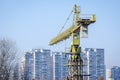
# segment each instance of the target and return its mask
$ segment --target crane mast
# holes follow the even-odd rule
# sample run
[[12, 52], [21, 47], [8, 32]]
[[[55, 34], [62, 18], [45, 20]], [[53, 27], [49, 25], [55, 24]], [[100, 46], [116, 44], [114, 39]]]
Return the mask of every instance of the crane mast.
[[54, 38], [51, 40], [49, 44], [52, 45], [57, 44], [57, 43], [66, 39], [70, 37], [70, 35], [72, 40], [71, 41], [69, 54], [71, 55], [69, 60], [68, 61], [68, 67], [69, 75], [67, 79], [68, 80], [83, 80], [83, 61], [80, 55], [81, 50], [80, 43], [80, 32], [82, 29], [83, 28], [87, 28], [89, 24], [94, 23], [96, 21], [95, 16], [96, 15], [91, 15], [91, 17], [89, 18], [80, 18], [79, 16], [80, 12], [77, 5], [74, 5], [74, 13], [72, 26], [63, 32], [59, 34]]

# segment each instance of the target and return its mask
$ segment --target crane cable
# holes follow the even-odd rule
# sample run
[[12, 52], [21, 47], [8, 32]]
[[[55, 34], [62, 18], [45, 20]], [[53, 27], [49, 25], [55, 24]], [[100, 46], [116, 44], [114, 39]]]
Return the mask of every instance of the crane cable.
[[[64, 28], [67, 22], [71, 16], [73, 12], [73, 10], [72, 10], [67, 18], [60, 31], [58, 34], [60, 34]], [[66, 39], [65, 41], [65, 53], [66, 53]], [[65, 54], [65, 58], [66, 58], [66, 54]]]
[[66, 20], [58, 34], [62, 33], [61, 32], [64, 28], [64, 27], [71, 16], [73, 12], [73, 10], [72, 10]]

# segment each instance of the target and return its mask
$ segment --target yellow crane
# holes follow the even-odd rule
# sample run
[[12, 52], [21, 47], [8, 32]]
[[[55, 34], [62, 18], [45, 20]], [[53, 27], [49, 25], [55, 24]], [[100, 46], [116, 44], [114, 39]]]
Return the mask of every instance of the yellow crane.
[[80, 16], [80, 12], [77, 5], [74, 5], [74, 13], [72, 26], [63, 32], [57, 35], [55, 38], [51, 39], [50, 43], [49, 44], [49, 45], [53, 45], [56, 44], [61, 41], [65, 40], [71, 36], [72, 38], [70, 39], [72, 39], [70, 47], [70, 49], [69, 53], [71, 54], [70, 58], [68, 62], [69, 76], [67, 79], [68, 80], [83, 80], [83, 61], [80, 55], [81, 50], [80, 43], [80, 32], [85, 31], [86, 33], [88, 25], [95, 22], [96, 20], [95, 15], [92, 15], [88, 17], [78, 17]]

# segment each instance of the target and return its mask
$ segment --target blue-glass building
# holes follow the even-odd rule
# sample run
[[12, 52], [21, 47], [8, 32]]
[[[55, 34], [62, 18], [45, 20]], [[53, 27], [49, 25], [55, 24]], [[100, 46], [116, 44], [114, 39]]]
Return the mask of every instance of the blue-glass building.
[[33, 54], [30, 52], [26, 52], [25, 56], [24, 69], [24, 80], [30, 80], [34, 79], [34, 75], [33, 77], [34, 72], [32, 71], [34, 71], [33, 68], [33, 62], [34, 64], [33, 59]]
[[68, 58], [69, 56], [62, 52], [54, 52], [52, 53], [53, 61], [53, 80], [62, 80], [66, 78], [67, 78], [68, 74], [68, 65], [67, 67], [68, 62]]
[[120, 67], [116, 66], [115, 66], [111, 68], [111, 76], [112, 80], [120, 80]]
[[52, 67], [52, 63], [51, 54], [50, 50], [46, 49], [34, 49], [30, 52], [26, 52], [25, 57], [25, 63], [24, 74], [25, 72], [24, 79], [27, 80], [34, 80], [32, 79], [39, 80], [52, 80], [52, 69], [51, 71]]
[[105, 74], [106, 74], [105, 71], [104, 56], [104, 49], [98, 49], [90, 48], [87, 48], [83, 49], [81, 54], [83, 59], [83, 62], [85, 62], [86, 66], [84, 67], [85, 71], [84, 69], [84, 74], [89, 75], [91, 76], [86, 76], [85, 75], [84, 80], [99, 80], [100, 79], [105, 80], [106, 79]]

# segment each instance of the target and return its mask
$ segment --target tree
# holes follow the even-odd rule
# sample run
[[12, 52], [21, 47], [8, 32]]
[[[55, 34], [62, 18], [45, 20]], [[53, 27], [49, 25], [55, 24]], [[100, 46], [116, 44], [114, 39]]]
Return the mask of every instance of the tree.
[[13, 71], [13, 80], [19, 80], [20, 75], [19, 74], [19, 65], [20, 64], [16, 63]]
[[12, 80], [12, 77], [10, 76], [13, 76], [12, 72], [13, 74], [13, 70], [15, 63], [14, 65], [16, 58], [17, 60], [16, 56], [17, 54], [17, 50], [14, 42], [10, 40], [6, 39], [0, 39], [0, 80]]

